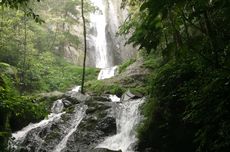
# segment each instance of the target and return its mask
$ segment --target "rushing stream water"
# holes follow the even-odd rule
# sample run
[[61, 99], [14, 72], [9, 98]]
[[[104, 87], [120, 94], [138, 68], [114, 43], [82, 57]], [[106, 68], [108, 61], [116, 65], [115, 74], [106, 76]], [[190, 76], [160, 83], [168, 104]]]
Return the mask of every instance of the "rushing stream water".
[[67, 133], [64, 137], [58, 144], [53, 151], [54, 152], [61, 152], [61, 150], [65, 148], [68, 140], [71, 135], [76, 131], [78, 126], [82, 120], [85, 114], [85, 112], [87, 108], [87, 106], [85, 105], [81, 106], [83, 105], [79, 106], [75, 109], [75, 111], [74, 116], [69, 128], [66, 128], [69, 130], [65, 132], [67, 132]]
[[122, 150], [122, 152], [133, 152], [132, 145], [133, 144], [137, 141], [135, 130], [135, 128], [140, 121], [141, 119], [138, 107], [144, 102], [144, 98], [134, 100], [126, 101], [117, 105], [116, 108], [116, 118], [117, 130], [117, 134], [113, 136], [106, 138], [107, 139], [96, 147], [99, 148], [105, 148], [113, 150]]

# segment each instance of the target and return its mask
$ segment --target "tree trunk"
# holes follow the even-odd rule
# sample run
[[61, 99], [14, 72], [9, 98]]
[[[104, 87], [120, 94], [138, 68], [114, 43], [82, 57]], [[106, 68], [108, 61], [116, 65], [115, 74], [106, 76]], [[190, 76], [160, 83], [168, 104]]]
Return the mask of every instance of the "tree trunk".
[[86, 59], [87, 48], [86, 39], [86, 27], [85, 23], [84, 10], [84, 2], [85, 1], [81, 0], [81, 12], [83, 24], [83, 29], [84, 43], [84, 54], [83, 67], [82, 80], [81, 89], [81, 93], [84, 93], [84, 88], [85, 74]]

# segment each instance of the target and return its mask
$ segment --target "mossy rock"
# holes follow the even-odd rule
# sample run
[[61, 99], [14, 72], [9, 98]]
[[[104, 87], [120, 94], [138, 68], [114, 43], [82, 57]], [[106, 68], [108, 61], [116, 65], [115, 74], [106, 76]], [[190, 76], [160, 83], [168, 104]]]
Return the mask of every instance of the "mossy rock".
[[14, 67], [6, 63], [0, 62], [0, 73], [3, 73], [10, 76], [15, 76], [17, 73], [17, 69]]

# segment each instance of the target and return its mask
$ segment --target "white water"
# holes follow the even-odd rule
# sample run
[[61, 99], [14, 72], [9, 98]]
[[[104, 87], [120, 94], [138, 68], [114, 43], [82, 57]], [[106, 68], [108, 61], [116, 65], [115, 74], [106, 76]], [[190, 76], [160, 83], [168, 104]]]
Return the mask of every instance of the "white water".
[[110, 98], [112, 102], [120, 102], [120, 98], [115, 95], [109, 95], [109, 99]]
[[91, 27], [93, 27], [97, 30], [97, 34], [94, 38], [93, 36], [92, 38], [95, 44], [96, 63], [96, 67], [99, 68], [103, 68], [110, 67], [110, 63], [108, 57], [107, 45], [106, 40], [106, 32], [105, 34], [106, 22], [105, 9], [104, 0], [90, 0], [94, 5], [100, 9], [100, 12], [97, 12], [90, 15]]
[[64, 106], [64, 105], [61, 99], [58, 100], [53, 103], [53, 105], [51, 109], [52, 113], [56, 113], [56, 114], [61, 112], [63, 110]]
[[101, 70], [98, 76], [98, 80], [101, 80], [110, 78], [116, 75], [117, 71], [117, 68], [119, 67], [115, 66], [113, 67], [107, 68], [101, 69]]
[[57, 114], [52, 113], [48, 115], [48, 119], [45, 119], [41, 121], [38, 123], [32, 124], [32, 123], [27, 126], [21, 130], [17, 132], [12, 134], [12, 136], [16, 142], [19, 141], [23, 141], [27, 134], [27, 133], [33, 129], [40, 127], [44, 127], [50, 123], [51, 122], [53, 122], [59, 120], [61, 117], [65, 112]]
[[76, 86], [70, 91], [73, 92], [80, 92], [81, 86]]
[[74, 119], [70, 127], [68, 128], [66, 128], [68, 133], [65, 136], [55, 148], [53, 152], [61, 152], [63, 148], [64, 149], [66, 146], [67, 142], [69, 138], [76, 130], [82, 119], [84, 118], [86, 109], [88, 108], [86, 107], [88, 106], [84, 105], [82, 106], [76, 107], [78, 108], [74, 111], [76, 111], [74, 115]]
[[116, 112], [117, 134], [113, 136], [109, 137], [103, 142], [96, 147], [97, 148], [106, 148], [112, 150], [122, 150], [122, 152], [133, 152], [132, 148], [132, 144], [134, 144], [137, 140], [135, 130], [136, 125], [140, 122], [141, 117], [140, 116], [139, 109], [138, 109], [140, 105], [144, 102], [144, 98], [140, 98], [142, 99], [131, 100], [118, 105]]

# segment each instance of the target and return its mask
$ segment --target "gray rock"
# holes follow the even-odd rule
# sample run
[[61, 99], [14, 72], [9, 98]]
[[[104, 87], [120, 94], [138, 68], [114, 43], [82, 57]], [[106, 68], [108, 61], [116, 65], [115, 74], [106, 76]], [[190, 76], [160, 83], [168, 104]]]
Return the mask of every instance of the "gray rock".
[[116, 151], [103, 148], [99, 148], [95, 149], [89, 152], [123, 152], [120, 150]]
[[126, 91], [123, 95], [122, 94], [121, 101], [127, 101], [133, 99], [138, 98], [140, 97], [130, 92], [130, 90]]
[[[78, 119], [76, 115], [80, 108], [84, 105], [88, 107], [86, 111], [85, 115], [75, 131], [69, 136], [66, 147], [61, 151], [64, 152], [115, 152], [104, 149], [102, 149], [95, 151], [93, 150], [98, 144], [105, 140], [106, 137], [111, 136], [116, 134], [116, 120], [113, 113], [112, 106], [113, 106], [111, 102], [99, 101], [91, 100], [90, 96], [86, 96], [79, 93], [72, 94], [66, 93], [65, 95], [65, 99], [62, 99], [63, 103], [69, 106], [66, 112], [59, 118], [61, 119], [56, 119], [51, 123], [44, 127], [40, 127], [32, 129], [26, 136], [24, 141], [20, 145], [21, 147], [17, 150], [28, 151], [46, 151], [48, 152], [53, 150], [67, 134], [74, 120]], [[75, 104], [72, 102], [84, 102], [79, 104]], [[99, 100], [101, 98], [95, 97]], [[69, 98], [73, 100], [71, 102]], [[26, 147], [26, 149], [22, 148]]]
[[63, 102], [65, 108], [69, 107], [73, 104], [71, 102], [67, 100], [66, 100], [61, 101]]
[[93, 95], [92, 100], [101, 101], [110, 101], [109, 97], [107, 96], [94, 96]]
[[81, 93], [77, 92], [73, 92], [69, 91], [70, 92], [65, 93], [64, 97], [73, 104], [76, 104], [82, 102], [86, 102], [92, 99], [91, 98], [91, 97], [87, 95], [85, 95]]

